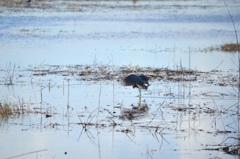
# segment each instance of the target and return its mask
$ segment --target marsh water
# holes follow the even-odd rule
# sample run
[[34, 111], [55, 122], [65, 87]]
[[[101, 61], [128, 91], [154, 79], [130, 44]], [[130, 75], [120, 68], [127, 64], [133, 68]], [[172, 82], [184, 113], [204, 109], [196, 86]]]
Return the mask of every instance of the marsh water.
[[[106, 159], [115, 158], [239, 158], [239, 153], [230, 154], [223, 150], [224, 146], [231, 148], [239, 143], [238, 84], [238, 54], [223, 52], [216, 48], [226, 43], [236, 43], [236, 36], [231, 19], [226, 8], [228, 7], [239, 35], [240, 21], [240, 4], [238, 0], [226, 1], [227, 6], [221, 0], [214, 0], [210, 2], [206, 0], [171, 1], [93, 1], [67, 1], [63, 0], [55, 1], [48, 1], [34, 0], [30, 2], [24, 1], [6, 1], [2, 0], [0, 8], [0, 91], [1, 103], [7, 103], [19, 111], [8, 117], [1, 117], [0, 128], [0, 158], [102, 158]], [[122, 86], [120, 80], [130, 72], [142, 72], [150, 77], [150, 86], [147, 92], [143, 90], [141, 99], [139, 99], [137, 89]], [[140, 106], [145, 109], [135, 109]]]

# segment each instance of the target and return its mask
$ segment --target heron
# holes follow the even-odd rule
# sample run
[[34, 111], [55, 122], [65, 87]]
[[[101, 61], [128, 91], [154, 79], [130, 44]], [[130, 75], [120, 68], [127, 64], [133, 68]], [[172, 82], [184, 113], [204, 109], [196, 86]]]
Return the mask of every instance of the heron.
[[150, 84], [148, 82], [149, 78], [145, 75], [141, 73], [131, 73], [129, 74], [125, 77], [122, 79], [122, 85], [125, 86], [132, 86], [134, 88], [138, 88], [139, 92], [139, 100], [141, 97], [141, 89], [147, 90]]

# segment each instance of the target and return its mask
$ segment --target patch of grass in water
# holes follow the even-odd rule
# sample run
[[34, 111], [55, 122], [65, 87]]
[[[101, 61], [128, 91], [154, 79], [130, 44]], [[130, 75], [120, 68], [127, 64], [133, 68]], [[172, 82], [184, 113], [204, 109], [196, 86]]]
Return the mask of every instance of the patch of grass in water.
[[7, 99], [5, 100], [1, 100], [0, 103], [0, 118], [9, 118], [11, 116], [20, 115], [18, 114], [23, 114], [31, 112], [31, 111], [25, 108], [24, 107], [24, 103], [20, 101], [18, 101], [22, 103], [19, 104], [21, 105], [19, 105], [14, 102], [8, 101]]
[[0, 103], [0, 116], [4, 118], [5, 117], [7, 117], [13, 114], [13, 109], [12, 108], [9, 104], [5, 103]]
[[231, 43], [229, 44], [225, 44], [220, 47], [221, 51], [228, 52], [235, 52], [240, 51], [240, 44], [235, 44]]

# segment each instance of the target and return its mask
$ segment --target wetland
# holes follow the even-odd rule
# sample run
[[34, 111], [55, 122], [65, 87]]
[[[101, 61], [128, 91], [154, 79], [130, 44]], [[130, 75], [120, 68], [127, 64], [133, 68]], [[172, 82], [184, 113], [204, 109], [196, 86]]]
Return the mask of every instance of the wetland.
[[[0, 0], [0, 135], [0, 158], [6, 159], [13, 158], [59, 158], [152, 158], [239, 158], [240, 130], [239, 117], [239, 45], [226, 45], [236, 43], [236, 32], [239, 36], [240, 23], [239, 0], [226, 1], [227, 7], [221, 0], [180, 0], [160, 1], [150, 0], [124, 1], [108, 0], [68, 1], [64, 0], [50, 1], [34, 0], [30, 1], [16, 0]], [[142, 92], [141, 98], [138, 97], [138, 90], [131, 87], [125, 87], [121, 85], [121, 79], [128, 74], [134, 72], [142, 72], [150, 78], [148, 90]], [[234, 21], [236, 31], [234, 29], [226, 7], [228, 8]], [[223, 46], [230, 48], [234, 46], [234, 50], [223, 50]]]

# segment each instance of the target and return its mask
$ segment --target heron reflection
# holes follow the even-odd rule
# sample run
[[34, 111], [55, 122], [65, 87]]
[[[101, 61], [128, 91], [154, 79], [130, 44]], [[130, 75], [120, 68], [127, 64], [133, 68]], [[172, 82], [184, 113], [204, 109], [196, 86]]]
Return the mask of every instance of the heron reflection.
[[130, 119], [130, 120], [143, 116], [147, 114], [149, 109], [147, 103], [144, 101], [145, 102], [141, 103], [141, 90], [147, 90], [150, 85], [148, 81], [149, 81], [149, 79], [146, 75], [139, 73], [131, 73], [124, 77], [121, 82], [123, 86], [131, 86], [134, 88], [138, 88], [139, 91], [138, 102], [137, 106], [132, 105], [132, 109], [124, 108], [121, 110], [122, 118], [126, 119]]

